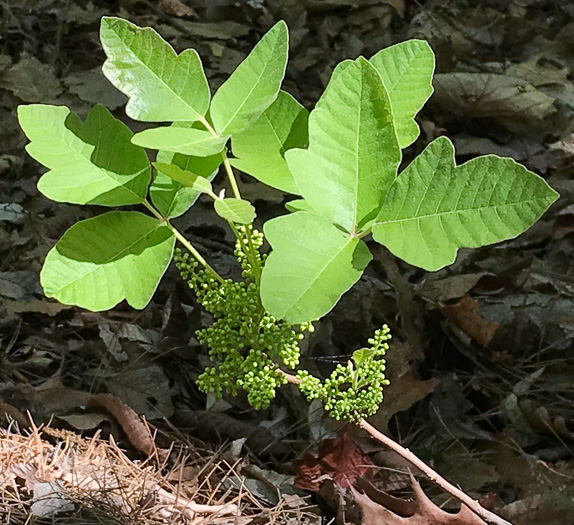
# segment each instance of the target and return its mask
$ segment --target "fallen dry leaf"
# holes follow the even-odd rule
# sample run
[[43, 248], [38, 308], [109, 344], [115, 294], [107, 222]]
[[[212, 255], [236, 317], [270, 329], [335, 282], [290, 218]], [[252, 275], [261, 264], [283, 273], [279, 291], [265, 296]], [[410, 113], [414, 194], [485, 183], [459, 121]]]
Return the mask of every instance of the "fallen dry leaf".
[[369, 458], [355, 443], [349, 433], [345, 432], [342, 437], [323, 440], [319, 446], [317, 454], [307, 454], [293, 463], [296, 472], [295, 485], [300, 488], [312, 491], [318, 491], [324, 481], [331, 480], [341, 487], [346, 488], [353, 486], [356, 480], [369, 474], [374, 465]]
[[481, 317], [478, 311], [479, 306], [477, 300], [473, 299], [469, 296], [465, 294], [456, 304], [450, 305], [446, 305], [443, 310], [447, 316], [451, 320], [468, 335], [482, 346], [486, 346], [491, 341], [494, 334], [499, 325], [494, 322], [488, 322]]
[[126, 434], [132, 445], [138, 450], [148, 456], [152, 456], [156, 454], [162, 459], [166, 457], [169, 451], [156, 447], [153, 436], [149, 428], [132, 408], [125, 404], [118, 398], [109, 394], [98, 394], [92, 396], [88, 403], [88, 407], [99, 406], [104, 408], [114, 416]]
[[384, 388], [384, 402], [378, 412], [368, 420], [377, 428], [384, 432], [388, 427], [389, 420], [398, 412], [409, 409], [413, 405], [424, 398], [433, 391], [440, 381], [437, 377], [422, 381], [414, 378], [410, 369], [406, 373], [397, 378], [392, 379], [390, 385]]
[[412, 514], [407, 516], [399, 515], [380, 504], [375, 502], [368, 496], [352, 489], [356, 500], [362, 510], [362, 518], [361, 525], [486, 525], [486, 522], [477, 516], [467, 507], [463, 505], [456, 514], [445, 512], [432, 502], [426, 495], [416, 480], [412, 476], [411, 480], [416, 499], [415, 504], [416, 511]]
[[194, 10], [180, 1], [181, 0], [160, 0], [159, 4], [159, 8], [164, 12], [169, 15], [178, 17], [197, 16]]
[[456, 72], [435, 75], [433, 82], [436, 90], [433, 96], [433, 104], [439, 106], [443, 111], [461, 118], [462, 116], [480, 118], [492, 117], [496, 119], [515, 118], [541, 120], [553, 111], [554, 99], [534, 87], [525, 80], [507, 75], [502, 75], [490, 73], [469, 73]]

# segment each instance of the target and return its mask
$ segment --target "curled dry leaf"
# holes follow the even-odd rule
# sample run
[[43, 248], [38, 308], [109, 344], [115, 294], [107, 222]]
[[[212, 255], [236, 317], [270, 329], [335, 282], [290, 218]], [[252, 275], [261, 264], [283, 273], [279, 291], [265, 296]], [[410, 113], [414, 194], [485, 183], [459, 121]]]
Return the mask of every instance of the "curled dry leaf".
[[296, 472], [295, 485], [300, 488], [312, 491], [318, 491], [324, 481], [331, 480], [342, 488], [347, 488], [353, 486], [357, 480], [369, 475], [374, 465], [366, 454], [357, 446], [348, 432], [339, 437], [325, 440], [319, 445], [317, 454], [307, 454], [293, 463]]
[[473, 513], [469, 508], [463, 505], [456, 514], [449, 513], [442, 510], [429, 499], [415, 479], [411, 477], [412, 484], [416, 499], [415, 513], [403, 516], [399, 515], [382, 505], [373, 501], [370, 497], [353, 490], [356, 501], [362, 509], [362, 518], [361, 525], [486, 525], [486, 522]]
[[99, 394], [91, 397], [88, 406], [100, 406], [112, 414], [118, 422], [126, 434], [131, 444], [139, 451], [148, 456], [157, 454], [161, 460], [165, 458], [169, 451], [165, 449], [161, 449], [156, 447], [153, 437], [148, 426], [143, 422], [135, 411], [115, 396], [108, 394]]

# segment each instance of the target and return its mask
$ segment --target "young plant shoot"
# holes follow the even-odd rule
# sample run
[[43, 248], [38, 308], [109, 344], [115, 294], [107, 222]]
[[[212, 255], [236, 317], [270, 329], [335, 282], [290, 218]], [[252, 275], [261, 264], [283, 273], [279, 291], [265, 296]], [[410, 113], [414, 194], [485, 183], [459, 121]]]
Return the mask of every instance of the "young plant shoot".
[[[41, 193], [59, 202], [120, 208], [74, 224], [47, 255], [40, 277], [46, 296], [93, 311], [109, 310], [124, 299], [137, 310], [147, 306], [172, 258], [201, 305], [213, 316], [213, 324], [198, 331], [198, 339], [207, 345], [213, 364], [198, 379], [200, 389], [217, 394], [245, 390], [254, 408], [267, 407], [279, 386], [291, 381], [310, 399], [319, 399], [334, 418], [353, 421], [368, 429], [364, 418], [376, 412], [383, 398], [384, 358], [390, 331], [384, 326], [325, 381], [298, 369], [301, 339], [314, 328], [312, 322], [329, 313], [343, 294], [357, 282], [373, 257], [363, 239], [368, 235], [410, 264], [432, 272], [454, 262], [459, 247], [473, 248], [513, 238], [531, 226], [559, 196], [542, 178], [511, 159], [488, 154], [456, 166], [453, 143], [444, 136], [433, 141], [399, 174], [403, 150], [417, 139], [420, 130], [414, 118], [433, 92], [434, 55], [426, 41], [410, 40], [382, 50], [368, 59], [345, 60], [335, 68], [326, 89], [310, 113], [281, 87], [288, 59], [288, 31], [284, 21], [273, 26], [213, 96], [196, 50], [188, 49], [179, 54], [156, 32], [115, 17], [104, 17], [101, 24], [101, 42], [107, 57], [102, 70], [111, 83], [128, 97], [125, 113], [134, 120], [160, 124], [135, 134], [101, 105], [94, 106], [84, 122], [66, 107], [34, 104], [18, 107], [19, 123], [30, 141], [26, 151], [48, 169], [37, 184]], [[213, 200], [216, 213], [228, 224], [236, 238], [235, 255], [244, 272], [242, 280], [223, 279], [202, 255], [170, 222], [190, 209], [202, 193]], [[295, 197], [288, 205], [288, 213], [265, 222], [262, 233], [254, 229], [255, 208], [243, 198], [234, 169]], [[225, 173], [233, 195], [226, 197], [211, 186], [218, 171]], [[264, 237], [272, 247], [270, 253], [261, 253]], [[156, 151], [156, 162], [150, 164], [146, 150]], [[465, 502], [478, 514], [485, 510]], [[142, 211], [130, 211], [139, 204]]]

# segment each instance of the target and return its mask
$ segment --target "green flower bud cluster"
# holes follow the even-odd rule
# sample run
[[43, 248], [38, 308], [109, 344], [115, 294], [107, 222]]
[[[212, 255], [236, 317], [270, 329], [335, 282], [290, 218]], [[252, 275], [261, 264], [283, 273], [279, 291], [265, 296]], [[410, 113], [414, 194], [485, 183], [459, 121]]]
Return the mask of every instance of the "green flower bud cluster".
[[[255, 278], [257, 270], [253, 266], [252, 262], [249, 257], [253, 257], [253, 262], [261, 269], [267, 255], [261, 254], [260, 250], [264, 242], [264, 237], [263, 233], [256, 230], [250, 225], [241, 225], [236, 227], [240, 235], [235, 244], [234, 254], [241, 265], [244, 279], [251, 278]], [[248, 235], [250, 236], [252, 249], [249, 249]]]
[[374, 332], [374, 336], [368, 340], [369, 347], [355, 351], [346, 366], [339, 364], [327, 379], [322, 381], [304, 370], [297, 373], [297, 377], [301, 381], [299, 388], [309, 400], [316, 399], [323, 401], [324, 407], [335, 420], [344, 419], [355, 423], [375, 413], [378, 409], [383, 399], [383, 387], [389, 384], [384, 373], [386, 368], [385, 361], [383, 357], [388, 349], [387, 341], [391, 338], [389, 326], [385, 325], [380, 329]]
[[293, 369], [298, 365], [300, 356], [300, 343], [305, 331], [313, 332], [313, 324], [306, 323], [293, 327], [268, 314], [261, 305], [257, 278], [266, 257], [259, 252], [264, 240], [263, 234], [249, 226], [237, 227], [239, 234], [234, 253], [242, 268], [243, 281], [228, 279], [221, 282], [216, 279], [188, 254], [177, 250], [174, 259], [182, 277], [195, 292], [197, 300], [213, 317], [213, 325], [195, 332], [199, 341], [208, 346], [210, 358], [216, 363], [213, 367], [208, 367], [199, 377], [197, 383], [202, 391], [215, 393], [219, 398], [225, 390], [235, 396], [241, 388], [247, 392], [249, 401], [254, 408], [266, 408], [275, 395], [277, 388], [286, 382], [284, 374], [279, 371], [279, 363]]

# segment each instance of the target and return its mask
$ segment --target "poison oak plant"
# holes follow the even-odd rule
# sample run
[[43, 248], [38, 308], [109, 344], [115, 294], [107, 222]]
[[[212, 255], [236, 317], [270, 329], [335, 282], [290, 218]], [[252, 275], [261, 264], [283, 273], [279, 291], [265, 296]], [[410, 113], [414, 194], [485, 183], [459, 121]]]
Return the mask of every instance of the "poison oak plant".
[[[246, 390], [253, 407], [266, 407], [281, 383], [296, 383], [307, 397], [321, 399], [332, 416], [354, 421], [385, 442], [363, 419], [376, 411], [382, 399], [387, 326], [376, 332], [368, 347], [355, 352], [346, 367], [341, 365], [323, 382], [303, 370], [292, 374], [299, 361], [299, 340], [359, 279], [372, 257], [363, 239], [368, 235], [410, 264], [432, 271], [453, 263], [459, 247], [476, 247], [515, 237], [535, 222], [558, 196], [540, 177], [508, 158], [487, 155], [456, 166], [452, 142], [444, 136], [435, 140], [399, 174], [402, 151], [420, 135], [414, 117], [432, 93], [434, 56], [426, 41], [412, 40], [381, 50], [372, 57], [343, 61], [335, 69], [323, 95], [309, 114], [281, 85], [287, 64], [288, 31], [281, 21], [268, 32], [212, 97], [197, 51], [189, 49], [178, 55], [152, 28], [140, 28], [120, 18], [102, 18], [101, 41], [107, 57], [102, 72], [128, 99], [126, 114], [135, 120], [165, 124], [134, 134], [102, 105], [94, 107], [84, 122], [64, 106], [20, 105], [17, 116], [29, 141], [27, 153], [49, 169], [38, 182], [39, 191], [54, 201], [115, 207], [140, 204], [142, 211], [111, 211], [73, 225], [47, 255], [40, 277], [46, 296], [94, 311], [111, 309], [124, 299], [135, 308], [145, 308], [173, 257], [200, 303], [213, 315], [214, 323], [198, 332], [199, 339], [208, 345], [213, 363], [199, 378], [200, 388], [217, 393]], [[213, 199], [216, 213], [227, 222], [237, 238], [235, 254], [244, 271], [241, 281], [224, 280], [169, 221], [187, 212], [202, 192]], [[298, 197], [288, 204], [288, 213], [265, 222], [262, 234], [254, 229], [255, 208], [241, 197], [234, 169], [247, 173], [263, 183]], [[216, 194], [211, 183], [222, 165], [234, 195]], [[444, 481], [443, 487], [479, 514], [485, 510]], [[269, 254], [260, 253], [264, 235], [272, 248]], [[156, 162], [149, 163], [146, 149], [157, 151]], [[184, 250], [174, 250], [177, 241]]]

